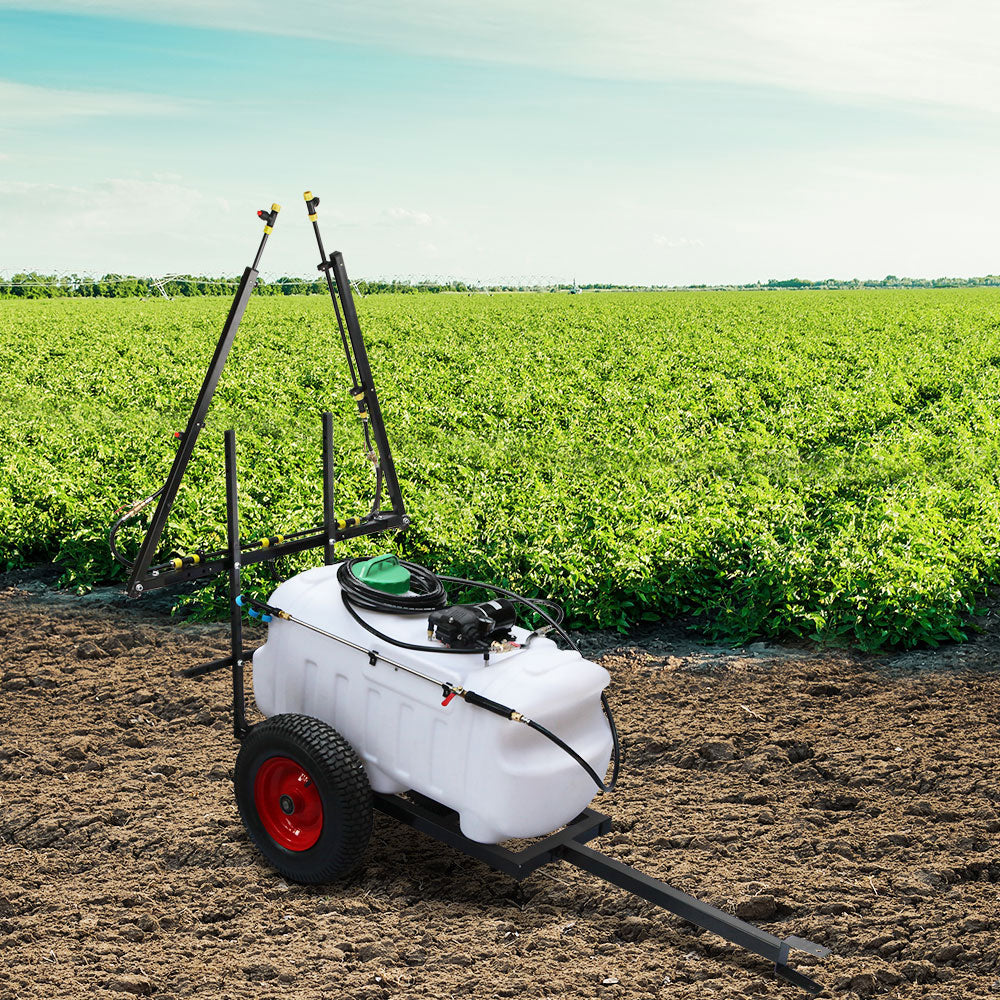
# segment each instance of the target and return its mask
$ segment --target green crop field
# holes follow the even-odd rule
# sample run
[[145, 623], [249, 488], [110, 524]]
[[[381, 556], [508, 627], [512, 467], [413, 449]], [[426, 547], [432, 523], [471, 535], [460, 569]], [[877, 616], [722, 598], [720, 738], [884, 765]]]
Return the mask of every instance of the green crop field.
[[[974, 608], [1000, 573], [1000, 292], [979, 290], [457, 296], [375, 295], [358, 303], [412, 526], [399, 552], [443, 571], [476, 576], [566, 601], [576, 623], [623, 627], [641, 620], [692, 614], [707, 634], [731, 640], [790, 634], [876, 646], [960, 639]], [[170, 432], [183, 428], [226, 312], [226, 300], [104, 300], [0, 301], [0, 448], [0, 543], [7, 568], [55, 558], [73, 587], [124, 579], [107, 552], [105, 532], [116, 508], [152, 491], [164, 480], [174, 447]], [[244, 531], [255, 535], [313, 526], [320, 516], [319, 413], [332, 407], [338, 418], [338, 516], [366, 513], [371, 490], [329, 302], [315, 296], [253, 299], [175, 508], [163, 553], [221, 545], [225, 533], [221, 438], [226, 427], [238, 428]]]

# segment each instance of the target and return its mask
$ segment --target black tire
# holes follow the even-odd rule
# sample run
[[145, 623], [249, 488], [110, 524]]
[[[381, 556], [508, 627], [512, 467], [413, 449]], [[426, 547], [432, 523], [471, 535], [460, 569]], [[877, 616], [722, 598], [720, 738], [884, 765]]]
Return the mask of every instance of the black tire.
[[[253, 843], [280, 874], [292, 881], [305, 884], [325, 883], [345, 877], [360, 863], [370, 839], [373, 820], [372, 791], [359, 755], [334, 728], [316, 718], [295, 714], [276, 715], [253, 727], [242, 743], [235, 766], [235, 794], [240, 816]], [[288, 815], [288, 832], [278, 824], [286, 822], [274, 807], [275, 793], [289, 786], [290, 780], [309, 800], [300, 806], [300, 816], [310, 815], [303, 846], [285, 846], [303, 831], [292, 829], [296, 806], [291, 795], [280, 795], [280, 812]], [[304, 772], [295, 784], [291, 766], [292, 761]], [[317, 793], [322, 813], [316, 818]]]

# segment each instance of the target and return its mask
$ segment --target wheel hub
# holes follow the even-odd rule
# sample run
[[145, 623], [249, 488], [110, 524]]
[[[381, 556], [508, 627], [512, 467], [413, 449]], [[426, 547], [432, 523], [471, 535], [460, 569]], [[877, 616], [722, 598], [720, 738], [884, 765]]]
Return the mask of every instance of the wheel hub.
[[258, 770], [254, 784], [254, 801], [259, 818], [269, 836], [280, 846], [292, 851], [303, 851], [313, 847], [320, 837], [323, 827], [323, 811], [320, 796], [308, 772], [290, 757], [276, 756], [264, 761]]

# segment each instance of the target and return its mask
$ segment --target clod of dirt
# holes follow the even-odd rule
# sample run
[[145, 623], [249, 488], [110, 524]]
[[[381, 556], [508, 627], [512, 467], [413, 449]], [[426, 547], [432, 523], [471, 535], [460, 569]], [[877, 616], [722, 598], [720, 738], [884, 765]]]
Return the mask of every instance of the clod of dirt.
[[75, 653], [76, 657], [82, 660], [103, 658], [109, 655], [95, 643], [89, 640], [85, 640], [76, 646]]
[[879, 980], [871, 973], [864, 973], [852, 977], [840, 984], [840, 989], [852, 991], [859, 996], [864, 997], [873, 995], [880, 988]]
[[247, 979], [251, 981], [264, 981], [277, 978], [279, 974], [277, 969], [273, 965], [266, 963], [262, 963], [245, 967], [243, 971]]
[[716, 762], [736, 759], [737, 755], [732, 745], [726, 742], [718, 741], [710, 741], [701, 744], [697, 749], [698, 755], [707, 761]]
[[847, 794], [835, 794], [831, 795], [822, 795], [817, 798], [814, 803], [816, 808], [825, 811], [851, 811], [857, 809], [860, 803], [860, 799], [855, 796]]
[[938, 970], [935, 968], [934, 964], [928, 961], [906, 961], [899, 967], [899, 971], [903, 978], [911, 982], [918, 983], [926, 982], [935, 978]]
[[114, 808], [111, 812], [108, 821], [110, 825], [118, 827], [125, 825], [127, 822], [129, 817], [127, 812], [120, 808]]
[[842, 690], [839, 686], [829, 683], [820, 683], [809, 686], [806, 690], [806, 693], [815, 697], [834, 697], [842, 694]]
[[105, 981], [103, 985], [106, 990], [144, 996], [152, 995], [154, 991], [154, 984], [148, 979], [142, 976], [132, 975], [119, 975]]
[[623, 940], [632, 941], [639, 941], [643, 940], [648, 936], [650, 929], [650, 922], [642, 917], [631, 915], [624, 918], [620, 926], [618, 933]]
[[816, 753], [809, 744], [797, 741], [788, 745], [786, 749], [786, 754], [790, 763], [799, 763], [813, 757]]
[[957, 944], [949, 944], [938, 949], [933, 956], [934, 961], [940, 963], [950, 962], [962, 955], [964, 951], [963, 945]]
[[746, 920], [765, 920], [775, 915], [777, 911], [775, 896], [768, 894], [761, 894], [738, 902], [735, 909], [736, 916]]
[[99, 647], [108, 655], [118, 655], [126, 650], [127, 648], [118, 636], [112, 636], [102, 640]]
[[77, 761], [81, 761], [85, 759], [88, 754], [93, 748], [94, 744], [92, 739], [86, 736], [74, 736], [63, 741], [62, 748], [63, 756], [70, 760]]

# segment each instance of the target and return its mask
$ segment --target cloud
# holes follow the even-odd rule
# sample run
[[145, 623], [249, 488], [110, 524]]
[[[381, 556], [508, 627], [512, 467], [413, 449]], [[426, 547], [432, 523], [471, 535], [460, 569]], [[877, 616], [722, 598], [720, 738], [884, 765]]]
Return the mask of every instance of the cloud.
[[418, 226], [425, 226], [431, 224], [433, 220], [431, 215], [425, 212], [419, 211], [415, 211], [397, 207], [388, 209], [385, 214], [391, 221], [410, 224]]
[[[52, 183], [0, 180], [0, 195], [6, 210], [5, 229], [9, 236], [0, 269], [8, 272], [35, 269], [104, 273], [112, 270], [129, 273], [185, 270], [186, 261], [217, 267], [215, 243], [239, 248], [248, 228], [257, 233], [258, 219], [235, 220], [222, 199], [180, 183], [124, 178], [83, 186]], [[234, 252], [237, 262], [246, 255], [245, 247]]]
[[[0, 179], [0, 196], [5, 214], [0, 273], [36, 270], [101, 274], [109, 272], [156, 274], [183, 272], [213, 274], [238, 272], [260, 239], [260, 224], [253, 209], [264, 202], [241, 187], [227, 189], [226, 197], [175, 174], [166, 172], [145, 177], [110, 178], [99, 182], [80, 184]], [[323, 208], [320, 221], [332, 232], [352, 230], [351, 247], [372, 245], [374, 258], [381, 260], [386, 241], [402, 248], [404, 256], [438, 255], [439, 247], [428, 239], [434, 232], [430, 213], [398, 207], [355, 209], [346, 219], [339, 210]], [[289, 231], [289, 223], [281, 223], [269, 247], [264, 267], [275, 274], [312, 273], [311, 255]]]
[[846, 0], [824, 5], [787, 0], [626, 0], [611, 9], [597, 0], [501, 0], [487, 8], [470, 6], [463, 0], [428, 0], [420, 5], [393, 0], [347, 0], [332, 7], [326, 0], [286, 0], [278, 12], [271, 0], [147, 0], [141, 6], [126, 0], [0, 0], [1, 7], [111, 16], [231, 30], [235, 28], [380, 46], [426, 55], [539, 67], [586, 77], [667, 81], [682, 80], [774, 86], [848, 102], [877, 100], [995, 111], [995, 94], [1000, 87], [1000, 64], [993, 52], [1000, 29], [1000, 6], [985, 0]]
[[178, 114], [189, 108], [191, 103], [159, 96], [139, 93], [65, 90], [42, 87], [0, 79], [0, 124], [27, 121], [31, 122], [71, 117], [139, 116]]

